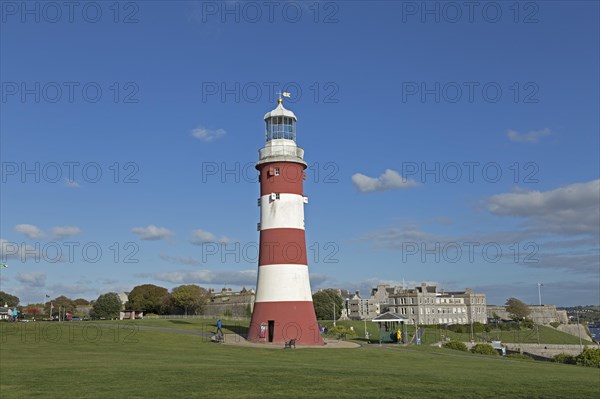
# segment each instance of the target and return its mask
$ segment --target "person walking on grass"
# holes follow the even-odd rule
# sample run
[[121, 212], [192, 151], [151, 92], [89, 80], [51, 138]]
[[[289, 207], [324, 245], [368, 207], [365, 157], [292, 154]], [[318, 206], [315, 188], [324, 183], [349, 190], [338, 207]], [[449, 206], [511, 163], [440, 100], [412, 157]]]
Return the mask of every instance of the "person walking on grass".
[[221, 319], [218, 319], [217, 322], [217, 330], [216, 334], [224, 335], [223, 334], [222, 327], [222, 323]]

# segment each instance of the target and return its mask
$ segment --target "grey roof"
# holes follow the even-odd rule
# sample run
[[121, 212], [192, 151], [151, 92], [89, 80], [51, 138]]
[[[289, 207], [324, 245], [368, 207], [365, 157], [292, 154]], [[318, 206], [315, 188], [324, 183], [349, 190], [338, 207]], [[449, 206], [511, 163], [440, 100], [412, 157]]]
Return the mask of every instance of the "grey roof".
[[391, 322], [396, 321], [398, 322], [407, 320], [407, 318], [403, 316], [396, 313], [390, 312], [386, 312], [372, 319], [372, 322]]
[[265, 120], [275, 116], [285, 116], [290, 117], [297, 121], [295, 114], [291, 111], [284, 108], [281, 101], [279, 101], [278, 106], [274, 109], [271, 111], [266, 113], [264, 117]]

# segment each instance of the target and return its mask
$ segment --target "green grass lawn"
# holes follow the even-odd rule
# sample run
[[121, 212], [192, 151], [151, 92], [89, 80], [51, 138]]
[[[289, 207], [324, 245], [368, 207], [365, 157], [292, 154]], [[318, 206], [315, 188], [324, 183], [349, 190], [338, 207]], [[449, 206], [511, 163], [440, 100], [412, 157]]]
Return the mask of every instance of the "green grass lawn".
[[[127, 325], [135, 325], [210, 332], [216, 331], [216, 319], [155, 319], [147, 318], [142, 320], [102, 321], [96, 323]], [[524, 330], [514, 331], [494, 331], [487, 333], [476, 333], [474, 339], [478, 342], [485, 342], [491, 340], [498, 340], [508, 343], [538, 343], [536, 330]], [[565, 333], [550, 327], [540, 326], [539, 331], [540, 344], [579, 344], [579, 338], [570, 334]], [[458, 340], [466, 342], [470, 341], [471, 337], [470, 333], [455, 333], [445, 329], [427, 327], [421, 342], [426, 345], [441, 341], [445, 335], [453, 340]], [[224, 332], [246, 333], [250, 320], [229, 320], [222, 318]], [[361, 321], [349, 320], [351, 321], [336, 321], [337, 326], [353, 327], [356, 334], [353, 338], [358, 341], [364, 341], [365, 323]], [[379, 338], [378, 327], [375, 323], [367, 321], [366, 326], [372, 340], [376, 342]], [[410, 340], [414, 332], [414, 326], [407, 325], [406, 330]], [[321, 321], [321, 323], [330, 327], [333, 325], [333, 321]], [[590, 341], [582, 340], [583, 345], [594, 345]]]
[[[498, 340], [508, 343], [538, 343], [538, 334], [535, 329], [525, 330], [505, 331], [494, 331], [487, 333], [481, 333], [475, 334], [475, 341]], [[579, 337], [557, 330], [551, 327], [539, 326], [539, 344], [571, 344], [575, 345], [580, 344]], [[453, 340], [470, 341], [470, 333], [464, 333], [460, 334], [447, 331], [447, 335]], [[593, 345], [595, 344], [582, 338], [583, 345]]]
[[[560, 364], [513, 360], [471, 354], [422, 346], [418, 350], [373, 344], [357, 349], [321, 349], [269, 350], [213, 344], [198, 336], [162, 332], [129, 330], [133, 323], [117, 329], [101, 323], [36, 323], [36, 327], [19, 323], [7, 331], [6, 323], [2, 323], [0, 355], [0, 398], [186, 398], [216, 397], [251, 398], [256, 397], [279, 398], [467, 398], [499, 397], [521, 398], [593, 398], [600, 395], [600, 370]], [[201, 321], [193, 320], [192, 325]]]

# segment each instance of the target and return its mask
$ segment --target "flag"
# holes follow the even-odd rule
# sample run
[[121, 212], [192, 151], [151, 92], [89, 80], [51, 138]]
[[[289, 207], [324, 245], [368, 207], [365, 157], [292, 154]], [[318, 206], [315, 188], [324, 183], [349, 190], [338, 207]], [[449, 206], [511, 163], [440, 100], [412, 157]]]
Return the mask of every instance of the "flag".
[[289, 98], [291, 97], [291, 93], [287, 92], [283, 92], [282, 94], [284, 98], [285, 97]]
[[0, 264], [0, 268], [6, 268], [9, 266], [7, 264], [1, 263]]

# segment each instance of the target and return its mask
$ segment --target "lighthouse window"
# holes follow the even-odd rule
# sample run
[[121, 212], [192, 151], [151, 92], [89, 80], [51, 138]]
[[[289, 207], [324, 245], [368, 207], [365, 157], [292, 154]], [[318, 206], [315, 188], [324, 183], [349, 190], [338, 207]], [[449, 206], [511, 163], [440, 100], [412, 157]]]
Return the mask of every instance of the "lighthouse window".
[[276, 193], [275, 196], [275, 197], [278, 201], [280, 198], [280, 193]]
[[295, 140], [295, 122], [293, 118], [281, 116], [275, 116], [266, 121], [266, 142], [275, 139], [282, 139]]
[[274, 171], [275, 176], [279, 176], [280, 174], [280, 168], [276, 167]]

